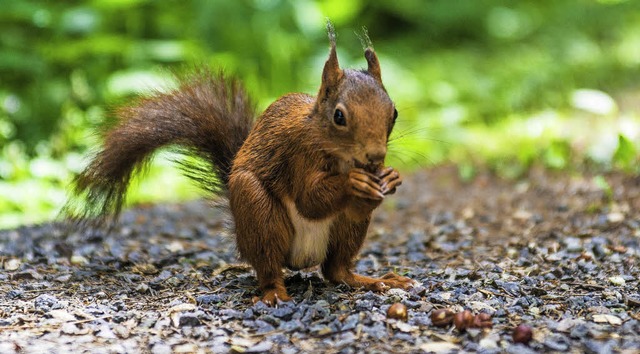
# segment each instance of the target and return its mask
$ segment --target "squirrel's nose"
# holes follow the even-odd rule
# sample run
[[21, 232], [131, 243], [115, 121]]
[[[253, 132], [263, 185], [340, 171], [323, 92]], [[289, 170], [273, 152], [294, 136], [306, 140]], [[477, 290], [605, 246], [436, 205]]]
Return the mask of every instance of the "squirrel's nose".
[[367, 152], [366, 157], [369, 163], [372, 164], [378, 164], [383, 162], [386, 155], [386, 147], [385, 147], [377, 149], [371, 150]]

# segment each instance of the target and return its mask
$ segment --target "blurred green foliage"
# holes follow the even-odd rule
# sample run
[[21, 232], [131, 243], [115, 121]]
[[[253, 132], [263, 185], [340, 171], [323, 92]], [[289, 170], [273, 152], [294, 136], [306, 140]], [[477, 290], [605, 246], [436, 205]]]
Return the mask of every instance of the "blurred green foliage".
[[[381, 60], [385, 84], [401, 113], [390, 155], [391, 162], [422, 166], [452, 161], [458, 164], [462, 177], [471, 178], [478, 163], [488, 166], [505, 176], [517, 177], [533, 164], [564, 170], [582, 166], [603, 170], [614, 168], [637, 174], [639, 162], [640, 2], [629, 0], [518, 1], [496, 0], [462, 1], [434, 0], [373, 1], [249, 0], [232, 1], [216, 0], [121, 0], [53, 1], [0, 0], [0, 227], [50, 218], [64, 201], [68, 183], [86, 161], [84, 156], [100, 142], [92, 131], [107, 120], [111, 107], [122, 104], [135, 95], [172, 87], [172, 73], [201, 65], [228, 70], [241, 78], [262, 109], [280, 95], [295, 91], [315, 93], [328, 47], [324, 27], [327, 16], [333, 21], [338, 33], [338, 53], [343, 67], [363, 67], [364, 61], [357, 33], [366, 25]], [[196, 194], [173, 169], [159, 159], [141, 187], [134, 190], [131, 201], [185, 198]], [[171, 195], [158, 195], [158, 191], [170, 191]]]

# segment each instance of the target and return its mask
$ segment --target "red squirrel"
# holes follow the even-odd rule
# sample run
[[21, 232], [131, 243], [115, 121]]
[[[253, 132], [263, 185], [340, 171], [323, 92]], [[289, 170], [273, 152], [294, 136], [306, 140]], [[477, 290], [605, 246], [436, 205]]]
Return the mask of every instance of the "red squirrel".
[[131, 176], [149, 162], [154, 152], [161, 147], [176, 146], [189, 158], [181, 163], [184, 173], [214, 195], [226, 194], [234, 220], [237, 248], [242, 259], [250, 263], [256, 273], [263, 302], [270, 305], [291, 300], [285, 288], [282, 271], [284, 267], [296, 270], [319, 265], [325, 278], [334, 283], [345, 283], [352, 287], [380, 291], [390, 288], [408, 288], [414, 284], [411, 279], [391, 273], [377, 279], [352, 273], [353, 261], [364, 241], [373, 210], [403, 182], [396, 168], [384, 166], [388, 140], [398, 114], [382, 82], [380, 64], [373, 49], [369, 44], [364, 53], [368, 66], [366, 70], [341, 69], [338, 62], [334, 29], [329, 22], [330, 54], [325, 64], [317, 97], [299, 93], [286, 94], [270, 105], [256, 120], [253, 105], [238, 81], [204, 70], [182, 80], [176, 90], [143, 98], [117, 112], [118, 123], [106, 134], [103, 146], [74, 181], [77, 200], [69, 202], [67, 210], [73, 220], [102, 224], [114, 221], [121, 210]]

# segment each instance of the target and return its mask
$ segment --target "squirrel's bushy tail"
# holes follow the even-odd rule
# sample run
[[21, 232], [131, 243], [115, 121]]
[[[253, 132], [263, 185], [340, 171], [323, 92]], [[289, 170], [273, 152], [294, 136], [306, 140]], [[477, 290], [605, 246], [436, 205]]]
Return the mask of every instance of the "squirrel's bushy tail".
[[234, 79], [227, 78], [223, 73], [213, 74], [208, 71], [200, 71], [180, 80], [177, 90], [140, 99], [133, 105], [119, 109], [117, 113], [118, 120], [115, 127], [106, 132], [103, 145], [83, 172], [76, 177], [73, 191], [76, 197], [70, 199], [63, 211], [70, 219], [76, 222], [98, 226], [115, 221], [123, 206], [129, 182], [134, 174], [144, 168], [158, 149], [169, 146], [174, 147], [187, 158], [179, 162], [184, 174], [199, 184], [203, 189], [217, 194], [226, 188], [233, 159], [251, 130], [255, 113], [254, 107], [240, 83]]

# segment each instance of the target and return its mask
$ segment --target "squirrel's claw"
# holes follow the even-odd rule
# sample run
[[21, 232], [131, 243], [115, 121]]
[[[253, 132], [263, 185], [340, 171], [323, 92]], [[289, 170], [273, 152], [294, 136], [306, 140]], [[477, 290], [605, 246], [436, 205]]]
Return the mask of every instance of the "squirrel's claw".
[[350, 191], [354, 196], [366, 199], [379, 200], [385, 199], [379, 183], [379, 178], [361, 169], [353, 169], [349, 174]]
[[262, 298], [255, 296], [252, 300], [253, 304], [255, 304], [261, 300], [265, 305], [272, 307], [276, 306], [280, 303], [287, 302], [292, 300], [286, 292], [278, 291], [274, 289], [274, 290], [265, 291]]
[[384, 195], [392, 194], [395, 193], [397, 187], [402, 184], [402, 178], [397, 170], [391, 167], [388, 167], [381, 172], [380, 177], [381, 178], [380, 183], [381, 188]]

